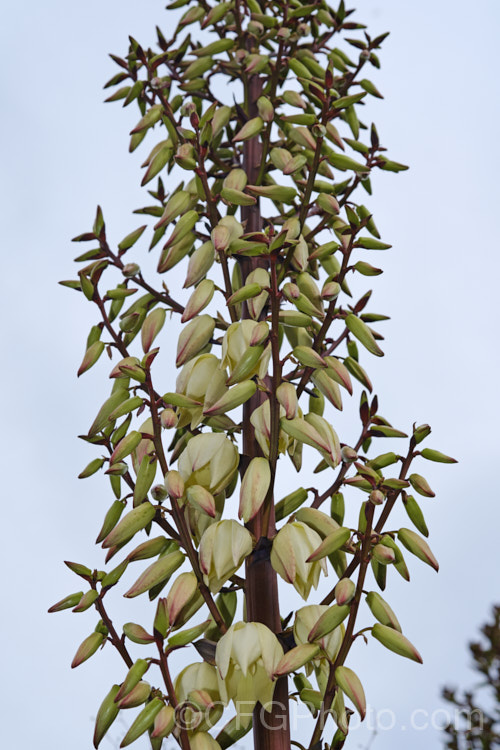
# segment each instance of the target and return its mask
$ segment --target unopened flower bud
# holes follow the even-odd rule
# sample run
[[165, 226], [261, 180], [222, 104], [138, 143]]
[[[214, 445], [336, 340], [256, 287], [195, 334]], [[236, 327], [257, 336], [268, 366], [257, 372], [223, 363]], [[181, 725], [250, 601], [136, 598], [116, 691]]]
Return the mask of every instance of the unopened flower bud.
[[175, 470], [170, 470], [165, 476], [165, 487], [169, 495], [177, 500], [181, 499], [183, 496], [185, 491], [184, 482], [182, 477], [179, 472]]
[[[308, 637], [312, 629], [323, 614], [330, 608], [326, 605], [308, 605], [298, 610], [297, 611], [293, 628], [294, 637], [297, 644], [305, 644], [309, 643]], [[331, 661], [335, 660], [337, 654], [341, 644], [343, 635], [342, 629], [339, 625], [329, 633], [318, 640], [314, 642], [320, 645], [324, 653], [319, 655], [320, 658], [326, 654]]]
[[352, 580], [348, 578], [340, 579], [335, 588], [335, 595], [336, 601], [339, 606], [349, 603], [353, 598], [356, 590], [356, 586]]
[[168, 495], [167, 491], [164, 486], [160, 485], [154, 485], [151, 490], [151, 497], [157, 502], [162, 502]]
[[346, 463], [351, 463], [357, 460], [358, 456], [357, 452], [352, 448], [348, 446], [341, 447], [341, 453], [342, 461]]
[[140, 266], [136, 263], [129, 263], [124, 265], [122, 269], [122, 273], [126, 278], [130, 278], [140, 273]]
[[171, 408], [167, 408], [162, 412], [160, 417], [162, 426], [165, 429], [170, 429], [176, 427], [178, 419], [176, 412]]
[[369, 496], [369, 501], [374, 505], [380, 505], [384, 503], [385, 497], [384, 493], [380, 490], [376, 489], [371, 492]]
[[372, 551], [372, 555], [374, 559], [378, 562], [382, 564], [389, 564], [394, 562], [395, 558], [395, 554], [394, 550], [382, 544], [376, 544]]

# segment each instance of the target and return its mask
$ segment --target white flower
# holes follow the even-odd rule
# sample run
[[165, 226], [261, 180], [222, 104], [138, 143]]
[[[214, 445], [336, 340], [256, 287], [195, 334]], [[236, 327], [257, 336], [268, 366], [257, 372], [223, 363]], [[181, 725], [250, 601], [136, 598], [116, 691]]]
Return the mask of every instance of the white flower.
[[287, 524], [280, 530], [274, 539], [271, 554], [271, 563], [273, 568], [285, 581], [292, 583], [303, 599], [307, 600], [311, 587], [317, 588], [321, 570], [327, 575], [326, 559], [322, 559], [316, 562], [306, 562], [309, 556], [318, 548], [322, 540], [318, 533], [302, 522], [296, 521]]
[[238, 622], [231, 626], [218, 642], [216, 650], [216, 663], [218, 671], [220, 698], [226, 704], [232, 699], [238, 715], [243, 722], [250, 720], [252, 711], [256, 703], [260, 702], [265, 709], [269, 710], [273, 696], [275, 684], [273, 676], [280, 661], [284, 654], [282, 647], [274, 633], [263, 624], [255, 622]]

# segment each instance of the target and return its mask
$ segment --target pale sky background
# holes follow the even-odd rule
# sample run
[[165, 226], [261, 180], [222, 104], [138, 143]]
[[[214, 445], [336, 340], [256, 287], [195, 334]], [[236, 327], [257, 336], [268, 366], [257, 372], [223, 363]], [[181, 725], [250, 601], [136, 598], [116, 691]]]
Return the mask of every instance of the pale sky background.
[[[498, 584], [500, 504], [496, 487], [498, 404], [498, 288], [500, 273], [497, 225], [500, 158], [496, 142], [500, 116], [498, 47], [500, 6], [497, 0], [438, 0], [431, 4], [383, 0], [358, 0], [358, 19], [367, 23], [372, 34], [392, 31], [381, 54], [382, 68], [372, 78], [387, 98], [370, 109], [391, 157], [412, 166], [407, 174], [377, 176], [369, 203], [384, 239], [395, 246], [379, 260], [387, 273], [373, 281], [373, 310], [392, 316], [384, 326], [386, 358], [369, 364], [384, 415], [399, 427], [410, 429], [412, 421], [432, 423], [433, 433], [427, 444], [457, 457], [459, 466], [420, 465], [439, 496], [422, 502], [431, 532], [430, 543], [442, 566], [439, 575], [412, 558], [410, 585], [392, 577], [386, 593], [407, 634], [424, 656], [423, 667], [394, 656], [371, 639], [368, 649], [357, 644], [351, 663], [363, 681], [371, 710], [393, 709], [397, 726], [374, 736], [368, 727], [355, 731], [345, 747], [390, 750], [442, 747], [439, 733], [430, 725], [442, 722], [440, 691], [444, 683], [471, 685], [466, 646], [500, 597]], [[129, 33], [147, 46], [154, 42], [155, 23], [167, 30], [170, 23], [162, 2], [90, 1], [82, 3], [20, 1], [3, 5], [4, 63], [0, 72], [3, 112], [1, 120], [3, 240], [1, 287], [3, 330], [3, 508], [1, 652], [2, 663], [0, 740], [5, 747], [90, 750], [95, 712], [111, 684], [122, 679], [126, 671], [110, 647], [73, 672], [68, 668], [77, 646], [95, 627], [94, 613], [46, 615], [47, 607], [80, 586], [61, 561], [68, 558], [99, 568], [104, 558], [93, 542], [111, 497], [103, 479], [80, 481], [75, 478], [94, 454], [76, 435], [85, 431], [107, 393], [101, 369], [76, 382], [76, 373], [94, 312], [81, 296], [57, 286], [57, 280], [75, 276], [71, 237], [91, 227], [97, 202], [103, 206], [111, 236], [118, 241], [140, 223], [130, 212], [144, 203], [138, 167], [147, 149], [128, 155], [128, 132], [137, 119], [137, 111], [103, 103], [102, 84], [117, 71], [106, 53], [125, 54]], [[108, 596], [117, 622], [134, 618], [116, 593]], [[427, 730], [411, 729], [410, 714], [421, 709], [417, 722], [429, 721]]]

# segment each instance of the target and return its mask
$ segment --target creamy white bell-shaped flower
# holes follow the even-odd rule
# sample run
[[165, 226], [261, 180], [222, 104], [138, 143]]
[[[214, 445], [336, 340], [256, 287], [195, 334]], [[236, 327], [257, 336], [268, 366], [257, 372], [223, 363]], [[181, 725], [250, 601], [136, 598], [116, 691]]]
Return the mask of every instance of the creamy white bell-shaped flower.
[[312, 587], [317, 588], [321, 569], [327, 576], [327, 567], [325, 558], [315, 562], [306, 562], [309, 556], [315, 551], [322, 541], [318, 533], [302, 522], [296, 521], [282, 527], [274, 539], [271, 554], [271, 563], [275, 571], [287, 582], [292, 583], [303, 599], [307, 600], [309, 594]]
[[200, 485], [214, 495], [222, 491], [231, 481], [238, 467], [239, 455], [237, 447], [222, 433], [203, 433], [192, 437], [179, 458], [178, 470], [185, 484], [185, 488], [195, 485]]
[[274, 676], [277, 666], [284, 654], [283, 649], [275, 634], [263, 624], [255, 622], [237, 622], [231, 626], [218, 642], [216, 650], [216, 660], [220, 697], [226, 705], [232, 700], [238, 715], [243, 723], [250, 720], [254, 706], [259, 701], [266, 710], [271, 708], [275, 684]]
[[205, 582], [210, 588], [212, 592], [218, 592], [227, 579], [235, 573], [245, 559], [252, 551], [252, 537], [250, 533], [243, 525], [232, 519], [226, 519], [211, 524], [204, 532], [201, 538], [199, 549], [199, 556], [200, 566]]
[[[269, 457], [269, 452], [271, 429], [271, 424], [270, 401], [267, 399], [252, 412], [250, 419], [255, 431], [255, 437], [262, 451], [266, 457]], [[280, 429], [279, 434], [279, 446], [278, 444], [279, 453], [285, 453], [288, 448], [294, 443], [293, 439], [287, 435], [284, 431]], [[286, 413], [284, 408], [280, 404], [280, 418], [284, 417]]]
[[199, 406], [178, 408], [179, 419], [178, 427], [182, 427], [190, 423], [192, 429], [198, 426], [202, 419], [204, 409], [210, 407], [220, 399], [228, 389], [225, 383], [227, 375], [225, 370], [221, 368], [221, 360], [211, 353], [205, 353], [194, 358], [186, 363], [177, 377], [176, 386], [176, 392], [199, 402]]

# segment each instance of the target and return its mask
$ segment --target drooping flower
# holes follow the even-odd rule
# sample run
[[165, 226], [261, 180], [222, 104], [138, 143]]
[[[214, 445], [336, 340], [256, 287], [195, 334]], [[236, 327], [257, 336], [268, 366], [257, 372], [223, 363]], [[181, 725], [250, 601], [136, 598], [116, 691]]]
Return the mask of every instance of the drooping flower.
[[218, 592], [224, 583], [239, 567], [252, 550], [252, 536], [246, 528], [235, 520], [231, 519], [226, 519], [211, 524], [204, 532], [200, 542], [199, 551], [200, 568], [204, 576], [204, 580], [213, 592]]
[[178, 470], [185, 484], [186, 489], [194, 485], [200, 485], [214, 495], [226, 488], [233, 478], [237, 470], [239, 461], [239, 455], [237, 447], [222, 433], [202, 433], [191, 438], [179, 458]]
[[[183, 726], [190, 731], [203, 731], [214, 726], [222, 714], [223, 710], [219, 690], [219, 684], [216, 667], [204, 662], [187, 665], [178, 675], [175, 681], [174, 688], [179, 706], [185, 703], [189, 704], [184, 707], [178, 718], [178, 722], [182, 722]], [[213, 705], [213, 708], [203, 708], [195, 698], [201, 693], [205, 694]]]
[[318, 533], [302, 522], [296, 521], [287, 524], [280, 530], [274, 539], [271, 554], [271, 564], [278, 574], [286, 581], [293, 584], [298, 592], [306, 601], [312, 587], [317, 588], [321, 570], [327, 575], [326, 560], [323, 558], [315, 562], [306, 562], [309, 556], [315, 551], [322, 541]]
[[216, 661], [220, 695], [221, 699], [226, 705], [232, 700], [240, 720], [245, 724], [250, 721], [255, 703], [260, 702], [265, 710], [269, 710], [272, 702], [275, 684], [273, 676], [280, 661], [284, 654], [283, 649], [275, 634], [263, 624], [255, 622], [237, 622], [231, 626], [218, 642], [216, 650]]
[[178, 427], [182, 427], [190, 423], [191, 429], [195, 429], [201, 422], [204, 409], [214, 404], [228, 390], [225, 384], [227, 373], [221, 366], [221, 361], [214, 354], [206, 353], [198, 356], [186, 363], [177, 377], [176, 386], [176, 393], [186, 396], [200, 404], [189, 407], [178, 407], [179, 418]]

